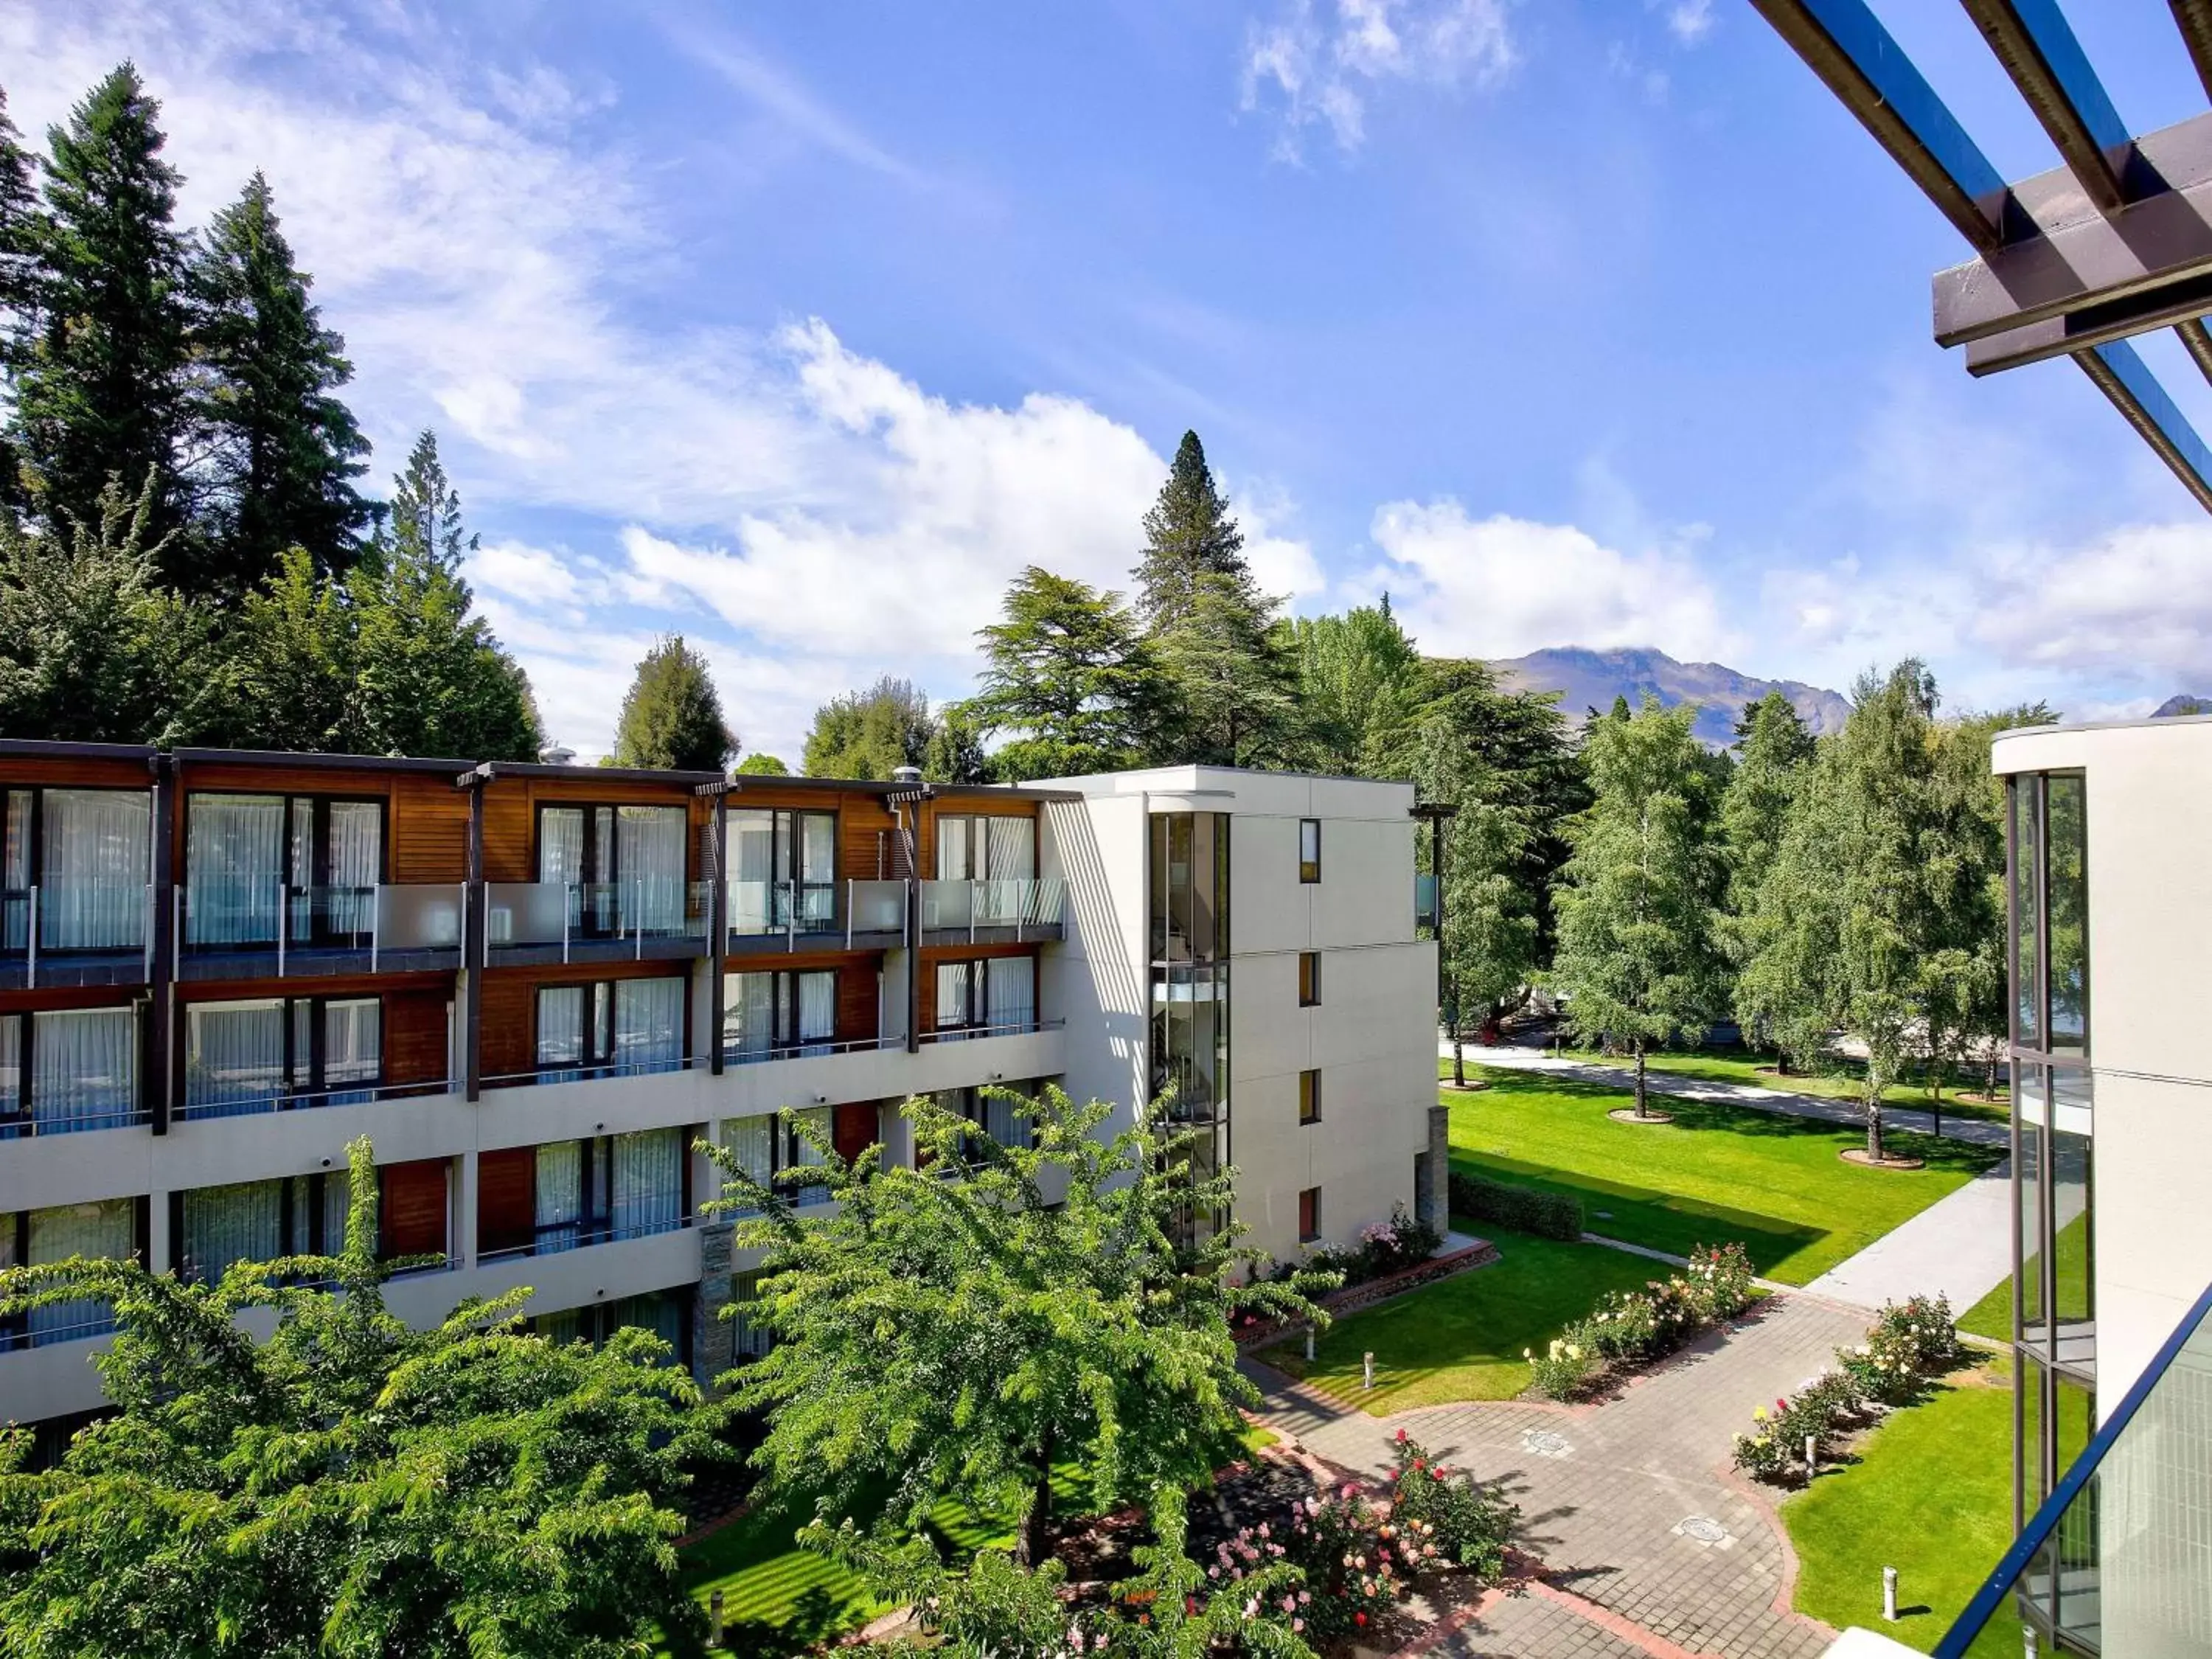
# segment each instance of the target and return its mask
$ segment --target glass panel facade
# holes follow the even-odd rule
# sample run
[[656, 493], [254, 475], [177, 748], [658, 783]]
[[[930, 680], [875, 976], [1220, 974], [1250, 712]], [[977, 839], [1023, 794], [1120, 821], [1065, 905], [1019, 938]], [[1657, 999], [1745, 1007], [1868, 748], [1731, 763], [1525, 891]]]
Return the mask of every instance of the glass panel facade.
[[1150, 821], [1147, 905], [1151, 945], [1150, 1084], [1154, 1095], [1172, 1090], [1175, 1118], [1200, 1132], [1191, 1155], [1198, 1176], [1206, 1179], [1231, 1158], [1229, 974], [1230, 817], [1225, 813], [1157, 814]]
[[2041, 842], [2039, 811], [2041, 780], [2033, 775], [2014, 779], [2010, 786], [2011, 834], [2010, 899], [2013, 955], [2011, 981], [2014, 1043], [2021, 1047], [2039, 1049], [2044, 1036], [2041, 1012]]
[[2086, 1054], [2089, 1002], [2085, 783], [2079, 775], [2051, 776], [2045, 786], [2046, 938], [2048, 1048], [2054, 1055]]

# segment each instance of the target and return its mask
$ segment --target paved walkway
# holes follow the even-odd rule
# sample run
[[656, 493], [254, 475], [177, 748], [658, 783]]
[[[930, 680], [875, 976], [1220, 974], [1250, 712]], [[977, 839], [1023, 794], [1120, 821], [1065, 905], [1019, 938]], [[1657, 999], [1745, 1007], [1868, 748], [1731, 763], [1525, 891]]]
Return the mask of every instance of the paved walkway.
[[1955, 1316], [1962, 1315], [2011, 1274], [2011, 1191], [2008, 1158], [1929, 1206], [1808, 1284], [1809, 1291], [1874, 1310], [1917, 1294], [1945, 1294]]
[[1709, 1334], [1660, 1370], [1603, 1404], [1572, 1411], [1522, 1402], [1474, 1402], [1371, 1418], [1261, 1370], [1264, 1421], [1331, 1463], [1380, 1474], [1388, 1468], [1390, 1438], [1401, 1425], [1441, 1458], [1506, 1484], [1522, 1511], [1522, 1546], [1544, 1563], [1547, 1583], [1590, 1605], [1590, 1617], [1540, 1594], [1498, 1601], [1433, 1650], [1466, 1659], [1479, 1656], [1721, 1656], [1724, 1659], [1814, 1659], [1832, 1638], [1827, 1629], [1787, 1610], [1790, 1556], [1772, 1514], [1724, 1474], [1734, 1432], [1748, 1426], [1753, 1407], [1792, 1389], [1827, 1364], [1834, 1349], [1863, 1335], [1862, 1313], [1795, 1291], [1771, 1297], [1734, 1332]]

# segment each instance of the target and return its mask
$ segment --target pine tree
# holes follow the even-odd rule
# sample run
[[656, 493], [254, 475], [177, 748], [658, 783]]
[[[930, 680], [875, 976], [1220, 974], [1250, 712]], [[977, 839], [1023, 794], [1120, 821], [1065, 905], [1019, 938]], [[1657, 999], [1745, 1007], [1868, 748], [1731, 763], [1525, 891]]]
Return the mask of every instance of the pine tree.
[[1747, 705], [1735, 728], [1738, 763], [1722, 805], [1722, 823], [1729, 858], [1730, 909], [1736, 915], [1748, 915], [1780, 841], [1800, 771], [1814, 757], [1816, 741], [1788, 698], [1777, 690]]
[[[0, 89], [0, 375], [12, 379], [27, 349], [37, 307], [40, 210], [35, 185], [36, 160], [21, 143], [20, 133], [8, 115], [4, 89]], [[0, 508], [25, 507], [19, 458], [7, 432], [0, 429]]]
[[629, 767], [720, 772], [738, 749], [738, 738], [724, 721], [720, 702], [705, 659], [690, 648], [680, 634], [662, 637], [638, 664], [634, 681], [621, 706], [613, 757], [615, 764]]
[[1010, 586], [1003, 603], [1003, 620], [979, 630], [988, 659], [977, 695], [959, 707], [982, 732], [1016, 734], [1001, 753], [1009, 773], [1028, 777], [1066, 776], [1127, 767], [1139, 761], [1167, 717], [1174, 696], [1156, 657], [1119, 595], [1030, 566]]
[[1243, 536], [1217, 487], [1195, 431], [1185, 431], [1159, 496], [1143, 520], [1147, 542], [1133, 573], [1139, 615], [1154, 630], [1189, 605], [1194, 596], [1199, 578], [1208, 574], [1229, 578], [1249, 588], [1251, 574], [1243, 555]]
[[240, 592], [275, 572], [283, 550], [301, 546], [325, 574], [343, 570], [355, 561], [371, 511], [352, 484], [364, 471], [368, 445], [336, 390], [352, 378], [342, 337], [323, 326], [307, 293], [312, 279], [298, 269], [279, 226], [267, 180], [257, 171], [236, 204], [217, 214], [190, 273], [199, 362], [204, 374], [197, 421], [215, 477], [208, 507], [207, 581]]
[[191, 503], [183, 472], [189, 332], [184, 291], [187, 242], [172, 226], [179, 173], [162, 160], [158, 103], [147, 95], [135, 67], [126, 62], [105, 78], [51, 134], [45, 214], [37, 234], [42, 287], [36, 327], [15, 371], [13, 441], [27, 468], [33, 507], [52, 522], [68, 514], [86, 523], [98, 518], [100, 495], [112, 478], [130, 489], [150, 474], [155, 480], [148, 537], [164, 550], [159, 568], [188, 597], [208, 590], [195, 568], [196, 550], [187, 536], [171, 534], [186, 526]]
[[1294, 747], [1298, 713], [1285, 626], [1273, 621], [1267, 607], [1253, 601], [1244, 581], [1210, 570], [1197, 575], [1191, 594], [1153, 636], [1154, 649], [1176, 688], [1177, 723], [1154, 757], [1163, 762], [1229, 767], [1280, 765]]
[[355, 625], [356, 678], [349, 726], [352, 747], [367, 753], [494, 759], [535, 759], [544, 741], [527, 678], [500, 647], [483, 618], [471, 615], [472, 594], [460, 571], [464, 556], [477, 544], [462, 526], [459, 499], [439, 459], [434, 433], [422, 433], [396, 483], [389, 522], [346, 580]]

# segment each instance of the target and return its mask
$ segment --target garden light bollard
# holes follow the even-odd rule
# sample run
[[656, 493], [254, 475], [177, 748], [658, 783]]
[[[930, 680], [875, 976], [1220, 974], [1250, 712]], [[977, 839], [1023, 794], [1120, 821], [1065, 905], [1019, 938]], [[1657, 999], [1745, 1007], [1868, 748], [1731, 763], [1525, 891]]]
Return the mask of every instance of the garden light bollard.
[[1898, 1571], [1894, 1567], [1886, 1566], [1883, 1570], [1883, 1616], [1886, 1621], [1896, 1622], [1898, 1619], [1897, 1596]]
[[1375, 1376], [1375, 1358], [1372, 1351], [1366, 1351], [1363, 1358], [1363, 1387], [1370, 1390], [1374, 1387]]
[[1312, 1328], [1309, 1327], [1304, 1334], [1304, 1359], [1310, 1365], [1316, 1360], [1316, 1334]]
[[709, 1606], [710, 1626], [709, 1647], [719, 1650], [724, 1645], [725, 1593], [720, 1589], [716, 1589], [711, 1593]]
[[1808, 1433], [1805, 1441], [1805, 1458], [1808, 1480], [1817, 1474], [1817, 1437], [1815, 1433]]

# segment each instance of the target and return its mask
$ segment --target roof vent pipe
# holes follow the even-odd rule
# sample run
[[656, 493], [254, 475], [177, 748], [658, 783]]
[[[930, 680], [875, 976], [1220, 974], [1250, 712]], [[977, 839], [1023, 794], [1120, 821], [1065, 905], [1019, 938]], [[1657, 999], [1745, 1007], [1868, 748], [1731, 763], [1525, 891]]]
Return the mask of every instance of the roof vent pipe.
[[901, 765], [892, 769], [890, 776], [890, 781], [896, 784], [916, 785], [922, 781], [923, 775], [921, 768], [911, 765]]

